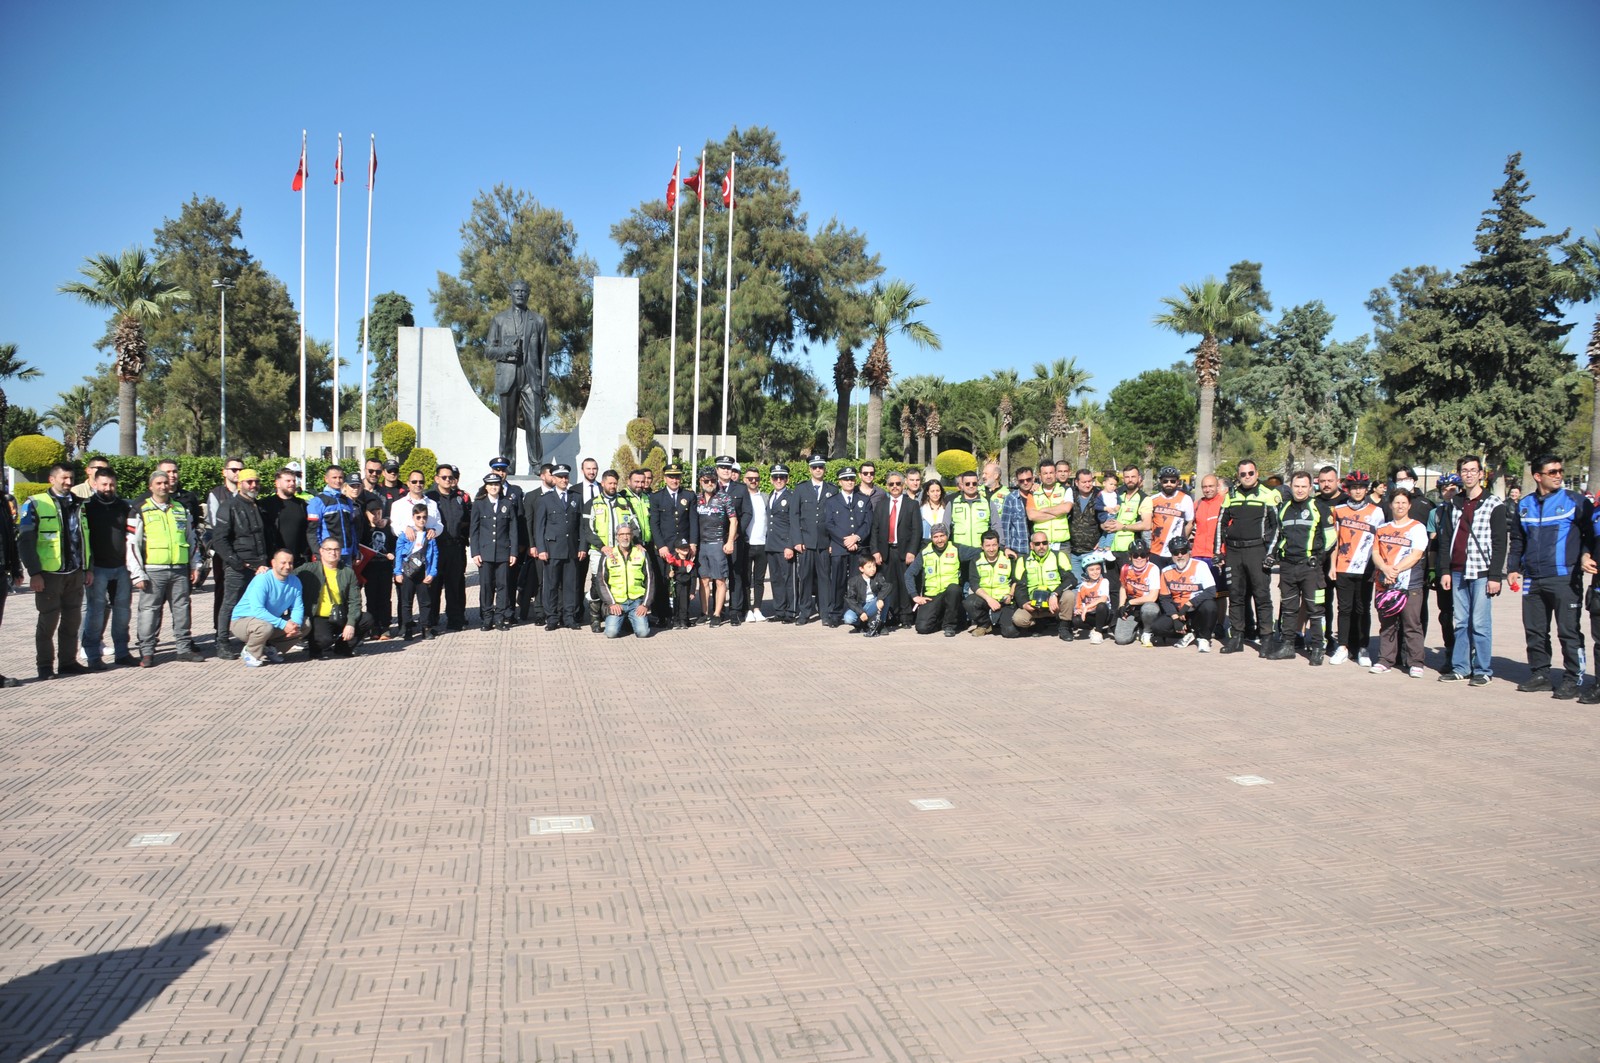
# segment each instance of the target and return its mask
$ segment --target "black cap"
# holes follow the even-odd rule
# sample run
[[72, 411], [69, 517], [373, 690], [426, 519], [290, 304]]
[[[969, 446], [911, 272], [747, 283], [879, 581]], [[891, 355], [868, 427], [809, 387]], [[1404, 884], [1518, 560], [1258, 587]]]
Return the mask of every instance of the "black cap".
[[715, 466], [720, 469], [731, 469], [736, 467], [735, 459], [730, 456], [725, 455], [715, 458]]
[[789, 477], [789, 472], [788, 467], [780, 463], [772, 466], [769, 475], [772, 477]]
[[818, 454], [813, 454], [808, 461], [808, 467], [814, 468], [819, 467], [826, 467], [827, 461], [824, 457]]
[[485, 485], [503, 485], [505, 479], [497, 473], [491, 473], [484, 476], [482, 483]]
[[490, 467], [496, 469], [504, 469], [509, 468], [510, 462], [508, 458], [504, 456], [495, 456], [489, 463]]
[[681, 477], [683, 474], [683, 467], [680, 463], [675, 462], [666, 466], [663, 472], [663, 477], [676, 476]]
[[565, 477], [570, 478], [571, 474], [571, 468], [564, 464], [556, 465], [552, 468], [552, 475], [556, 477]]
[[398, 472], [400, 468], [400, 463], [394, 459], [389, 459], [384, 463], [383, 468], [386, 471]]
[[1129, 556], [1133, 558], [1148, 558], [1151, 552], [1148, 544], [1142, 541], [1136, 541], [1131, 546], [1129, 552]]

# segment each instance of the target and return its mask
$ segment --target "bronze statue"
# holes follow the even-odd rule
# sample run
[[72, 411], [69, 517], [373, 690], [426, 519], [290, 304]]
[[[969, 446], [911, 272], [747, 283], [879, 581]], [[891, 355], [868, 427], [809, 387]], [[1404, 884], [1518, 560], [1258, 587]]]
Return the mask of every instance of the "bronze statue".
[[540, 423], [547, 394], [547, 323], [540, 314], [528, 309], [530, 285], [519, 278], [510, 288], [512, 307], [492, 319], [487, 342], [487, 353], [495, 362], [495, 390], [499, 403], [500, 433], [500, 452], [510, 462], [509, 473], [517, 472], [516, 433], [518, 426], [525, 430], [530, 472], [537, 470], [542, 454]]

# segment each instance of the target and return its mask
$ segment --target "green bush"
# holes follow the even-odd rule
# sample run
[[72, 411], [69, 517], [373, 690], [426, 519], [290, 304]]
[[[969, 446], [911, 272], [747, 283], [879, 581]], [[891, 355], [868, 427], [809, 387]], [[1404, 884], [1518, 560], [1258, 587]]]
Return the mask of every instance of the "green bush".
[[947, 482], [963, 473], [976, 470], [979, 464], [976, 457], [972, 452], [961, 450], [944, 450], [935, 457], [934, 467], [941, 477]]
[[30, 434], [15, 437], [5, 449], [5, 464], [28, 476], [31, 481], [42, 481], [51, 465], [67, 460], [66, 447], [59, 441], [44, 435]]
[[654, 439], [655, 427], [651, 419], [640, 417], [629, 421], [625, 430], [626, 437], [633, 446], [635, 454], [635, 462], [641, 456], [646, 454]]
[[667, 463], [665, 453], [662, 447], [658, 445], [651, 449], [642, 466], [651, 470], [653, 474], [652, 482], [658, 489], [664, 484], [663, 473]]
[[1021, 468], [1036, 468], [1041, 459], [1041, 453], [1038, 444], [1030, 440], [1013, 454], [1011, 468], [1013, 472]]
[[365, 460], [370, 461], [385, 462], [387, 459], [387, 452], [383, 447], [379, 446], [367, 448], [365, 452]]
[[613, 457], [611, 466], [619, 475], [625, 485], [628, 476], [638, 465], [633, 448], [627, 444], [619, 446]]
[[[420, 471], [431, 486], [439, 460], [432, 449], [421, 447], [411, 447], [401, 464], [400, 473], [400, 481], [404, 484], [412, 471]], [[387, 441], [387, 427], [385, 431]]]
[[42, 482], [24, 482], [16, 484], [12, 493], [19, 507], [30, 498], [49, 489], [49, 484]]
[[393, 421], [384, 426], [381, 433], [383, 446], [388, 453], [404, 464], [417, 443], [417, 430], [412, 426], [402, 421]]

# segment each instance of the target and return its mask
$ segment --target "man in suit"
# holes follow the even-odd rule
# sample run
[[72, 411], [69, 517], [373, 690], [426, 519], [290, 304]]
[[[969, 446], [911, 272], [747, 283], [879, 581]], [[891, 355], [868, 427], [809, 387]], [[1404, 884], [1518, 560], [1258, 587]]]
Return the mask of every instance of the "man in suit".
[[910, 598], [905, 587], [904, 573], [921, 547], [921, 517], [918, 503], [904, 494], [904, 475], [892, 471], [886, 477], [886, 503], [875, 507], [871, 550], [882, 571], [886, 573], [890, 588], [891, 626], [897, 626], [910, 618], [912, 610]]
[[668, 629], [675, 626], [669, 607], [671, 580], [670, 560], [673, 544], [686, 539], [692, 552], [697, 549], [699, 535], [697, 510], [692, 492], [685, 490], [682, 485], [683, 470], [680, 464], [672, 464], [664, 470], [664, 487], [650, 496], [649, 503], [650, 537], [661, 566], [659, 571], [665, 578], [657, 579], [654, 610]]
[[571, 471], [567, 465], [558, 465], [553, 471], [554, 487], [538, 496], [535, 525], [535, 540], [539, 560], [543, 565], [543, 604], [546, 631], [552, 631], [562, 625], [575, 630], [580, 630], [577, 567], [588, 557], [581, 536], [581, 505], [569, 487]]
[[487, 344], [487, 354], [495, 363], [495, 390], [499, 404], [500, 430], [500, 452], [510, 458], [509, 472], [515, 473], [516, 432], [519, 425], [526, 434], [529, 468], [536, 467], [542, 452], [540, 422], [547, 390], [547, 323], [542, 316], [528, 308], [530, 287], [527, 281], [518, 278], [511, 287], [512, 308], [495, 316], [491, 322]]
[[796, 625], [808, 624], [814, 611], [826, 620], [835, 606], [827, 550], [827, 532], [825, 522], [825, 506], [838, 490], [824, 480], [827, 460], [815, 453], [808, 462], [810, 480], [796, 490], [797, 528], [795, 551], [797, 555], [797, 598], [795, 606]]
[[740, 478], [740, 467], [732, 456], [721, 456], [716, 459], [718, 492], [727, 495], [733, 503], [737, 524], [734, 555], [730, 558], [726, 616], [734, 626], [742, 625], [749, 594], [747, 572], [749, 565], [749, 532], [754, 516], [754, 505], [747, 487]]
[[772, 588], [771, 622], [791, 623], [795, 616], [795, 599], [797, 511], [794, 493], [788, 489], [788, 468], [781, 463], [773, 465], [770, 473], [773, 489], [764, 499], [767, 518], [764, 550], [768, 577]]
[[848, 580], [858, 569], [862, 558], [869, 556], [873, 508], [867, 497], [856, 490], [857, 473], [852, 467], [846, 467], [839, 472], [839, 491], [826, 502], [824, 517], [828, 543], [829, 573], [825, 576], [819, 574], [819, 588], [824, 578], [830, 581], [830, 610], [823, 615], [824, 627], [839, 627], [842, 621], [844, 591]]
[[425, 494], [437, 504], [442, 530], [438, 537], [438, 574], [430, 604], [427, 626], [436, 629], [442, 599], [444, 607], [447, 629], [452, 632], [463, 631], [466, 625], [465, 592], [467, 549], [470, 530], [472, 499], [457, 487], [458, 473], [452, 465], [439, 465], [436, 470], [435, 487]]

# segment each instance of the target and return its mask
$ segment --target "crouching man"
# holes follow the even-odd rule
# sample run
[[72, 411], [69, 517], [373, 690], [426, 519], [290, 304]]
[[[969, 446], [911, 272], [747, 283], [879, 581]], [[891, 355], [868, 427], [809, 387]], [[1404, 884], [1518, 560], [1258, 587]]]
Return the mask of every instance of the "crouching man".
[[615, 543], [604, 556], [593, 580], [593, 591], [603, 610], [603, 630], [606, 638], [617, 638], [623, 634], [625, 623], [629, 624], [637, 638], [650, 638], [649, 608], [654, 592], [654, 576], [647, 549], [636, 542], [632, 523], [625, 520], [617, 523], [614, 531]]
[[372, 637], [375, 631], [371, 618], [360, 610], [360, 598], [353, 570], [344, 563], [342, 542], [337, 536], [329, 535], [319, 545], [319, 557], [296, 569], [305, 605], [308, 658], [318, 659], [331, 652], [334, 656], [349, 657], [356, 655], [361, 642]]
[[239, 656], [248, 667], [258, 667], [266, 661], [278, 662], [282, 660], [281, 651], [290, 647], [303, 636], [304, 607], [301, 582], [294, 577], [294, 556], [288, 549], [279, 549], [272, 556], [269, 570], [253, 577], [230, 617], [230, 629], [234, 637], [245, 644]]

